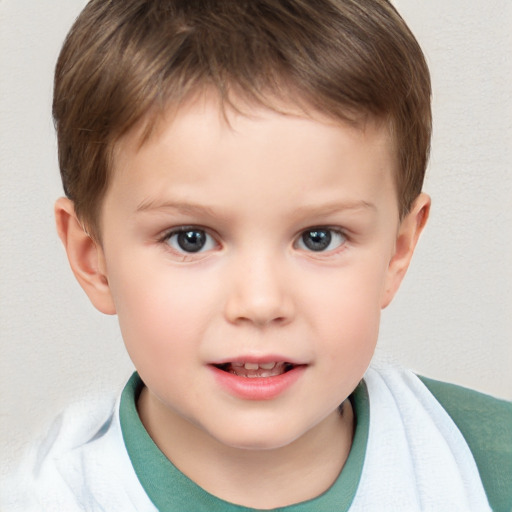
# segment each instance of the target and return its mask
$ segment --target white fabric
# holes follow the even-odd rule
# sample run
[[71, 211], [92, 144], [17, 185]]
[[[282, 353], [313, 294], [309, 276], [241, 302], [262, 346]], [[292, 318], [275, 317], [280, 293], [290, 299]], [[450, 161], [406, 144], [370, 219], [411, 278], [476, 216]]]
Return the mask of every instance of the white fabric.
[[410, 512], [421, 511], [426, 512], [491, 511], [473, 456], [461, 433], [446, 412], [419, 379], [411, 372], [388, 367], [384, 368], [370, 368], [365, 376], [370, 402], [370, 426], [366, 457], [359, 488], [350, 511]]
[[[368, 388], [370, 404], [370, 426], [367, 450], [360, 484], [350, 511], [355, 512], [473, 511], [477, 512], [490, 510], [474, 459], [460, 432], [444, 410], [417, 377], [410, 372], [388, 368], [369, 369], [364, 379]], [[157, 512], [139, 483], [124, 445], [120, 426], [119, 400], [71, 407], [54, 425], [45, 443], [40, 446], [32, 461], [32, 470], [13, 480], [1, 489], [0, 509], [5, 512]]]
[[122, 435], [119, 416], [119, 398], [100, 402], [76, 404], [69, 408], [53, 425], [47, 438], [30, 457], [30, 462], [9, 482], [0, 489], [0, 512], [158, 512], [139, 483], [125, 447]]

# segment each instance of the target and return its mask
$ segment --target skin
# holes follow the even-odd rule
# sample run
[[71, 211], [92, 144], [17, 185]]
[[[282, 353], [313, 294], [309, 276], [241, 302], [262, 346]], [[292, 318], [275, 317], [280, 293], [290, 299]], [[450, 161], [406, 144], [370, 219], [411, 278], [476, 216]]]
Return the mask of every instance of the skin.
[[[178, 468], [213, 495], [248, 507], [273, 508], [310, 499], [325, 491], [335, 480], [349, 455], [355, 420], [348, 400], [341, 415], [338, 409], [361, 380], [373, 354], [377, 340], [381, 310], [389, 304], [401, 282], [429, 213], [430, 199], [422, 193], [401, 223], [393, 180], [396, 164], [394, 145], [385, 126], [369, 120], [360, 128], [334, 122], [319, 115], [307, 116], [289, 108], [289, 115], [252, 107], [248, 116], [227, 111], [227, 123], [216, 100], [204, 95], [181, 107], [175, 115], [163, 119], [151, 139], [140, 147], [136, 128], [118, 143], [113, 178], [102, 205], [100, 232], [102, 243], [95, 242], [83, 230], [68, 199], [60, 199], [56, 205], [57, 227], [76, 277], [96, 307], [106, 314], [117, 314], [127, 350], [146, 386], [138, 403], [140, 418], [157, 445]], [[303, 366], [298, 379], [277, 396], [263, 401], [239, 398], [218, 383], [212, 363], [249, 360], [292, 361]], [[185, 226], [205, 234], [207, 244], [195, 254], [181, 249], [175, 229]], [[312, 228], [321, 228], [333, 238], [325, 250], [313, 251], [305, 243]]]

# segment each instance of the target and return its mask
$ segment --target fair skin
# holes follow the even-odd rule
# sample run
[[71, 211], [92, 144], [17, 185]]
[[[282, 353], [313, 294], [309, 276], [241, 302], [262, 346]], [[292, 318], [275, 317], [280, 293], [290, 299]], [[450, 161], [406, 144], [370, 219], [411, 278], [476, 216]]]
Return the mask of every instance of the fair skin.
[[349, 454], [355, 421], [348, 400], [341, 414], [338, 409], [358, 384], [370, 362], [377, 340], [381, 309], [388, 305], [399, 286], [429, 212], [429, 197], [420, 194], [406, 218], [400, 223], [394, 182], [395, 154], [386, 126], [369, 120], [360, 128], [296, 112], [288, 115], [253, 107], [249, 116], [227, 111], [228, 125], [215, 99], [207, 96], [186, 103], [173, 117], [164, 118], [153, 136], [140, 148], [137, 128], [128, 133], [118, 144], [112, 180], [101, 208], [101, 244], [88, 237], [75, 217], [72, 202], [63, 198], [56, 203], [57, 224], [74, 272], [95, 306], [104, 313], [117, 314], [126, 347], [146, 386], [138, 403], [140, 418], [156, 444], [178, 468], [213, 495], [241, 505], [267, 509], [311, 499], [325, 491], [337, 477]]

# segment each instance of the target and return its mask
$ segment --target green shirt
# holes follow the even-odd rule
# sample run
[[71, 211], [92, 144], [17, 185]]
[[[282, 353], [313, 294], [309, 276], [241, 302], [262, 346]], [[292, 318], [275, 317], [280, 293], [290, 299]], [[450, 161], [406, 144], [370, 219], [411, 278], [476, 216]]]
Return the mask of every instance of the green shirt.
[[[473, 454], [490, 504], [494, 511], [512, 512], [512, 404], [458, 386], [442, 383], [421, 377], [422, 381], [446, 410], [460, 430]], [[228, 503], [206, 492], [177, 469], [156, 446], [144, 428], [137, 413], [136, 404], [144, 385], [138, 375], [134, 374], [123, 391], [120, 408], [121, 427], [125, 444], [136, 474], [147, 495], [160, 511], [189, 510], [195, 505], [213, 512], [250, 511], [254, 509]], [[356, 417], [356, 428], [352, 447], [344, 467], [336, 481], [326, 492], [312, 500], [277, 509], [289, 512], [302, 512], [314, 510], [348, 511], [355, 496], [362, 472], [368, 438], [369, 422], [369, 403], [366, 386], [362, 382], [350, 397]]]

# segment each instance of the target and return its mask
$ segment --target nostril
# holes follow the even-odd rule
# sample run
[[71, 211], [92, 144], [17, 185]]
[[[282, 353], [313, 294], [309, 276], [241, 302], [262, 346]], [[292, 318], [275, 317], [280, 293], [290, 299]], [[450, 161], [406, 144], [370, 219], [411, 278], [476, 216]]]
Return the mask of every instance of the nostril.
[[243, 324], [251, 323], [259, 327], [264, 327], [271, 324], [276, 326], [287, 324], [293, 316], [294, 310], [293, 297], [287, 292], [288, 288], [284, 286], [280, 279], [274, 277], [275, 272], [271, 270], [256, 272], [245, 271], [240, 279], [233, 281], [233, 286], [227, 290], [225, 309], [225, 316], [230, 323]]

